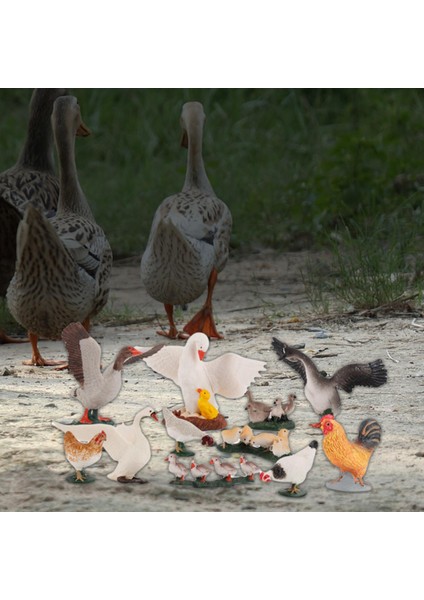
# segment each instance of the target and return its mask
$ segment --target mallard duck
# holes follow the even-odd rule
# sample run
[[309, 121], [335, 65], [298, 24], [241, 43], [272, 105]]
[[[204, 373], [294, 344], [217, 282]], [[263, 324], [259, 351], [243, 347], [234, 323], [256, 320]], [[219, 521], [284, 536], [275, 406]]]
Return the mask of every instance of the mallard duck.
[[[19, 223], [26, 205], [30, 203], [39, 208], [47, 216], [52, 216], [56, 210], [59, 194], [59, 181], [55, 173], [53, 154], [54, 144], [50, 119], [55, 99], [68, 93], [65, 89], [35, 89], [32, 95], [29, 108], [29, 116], [26, 139], [16, 163], [10, 168], [0, 174], [0, 296], [5, 297], [7, 289], [15, 271], [16, 253], [16, 236]], [[4, 332], [0, 330], [0, 343], [21, 342], [26, 340], [16, 340], [7, 336]]]
[[[232, 220], [230, 211], [224, 202], [217, 198], [206, 174], [202, 154], [202, 141], [205, 116], [202, 104], [198, 102], [189, 102], [183, 105], [181, 120], [183, 135], [181, 145], [189, 149], [185, 181], [182, 191], [165, 199], [156, 211], [147, 245], [141, 261], [141, 277], [147, 291], [154, 299], [164, 304], [170, 327], [168, 332], [158, 331], [158, 333], [173, 339], [180, 337], [186, 338], [196, 332], [203, 332], [211, 338], [222, 338], [215, 326], [212, 310], [212, 296], [218, 274], [224, 267], [228, 259]], [[173, 316], [173, 305], [185, 305], [199, 298], [207, 288], [207, 298], [202, 308], [183, 329], [184, 333], [178, 333]]]
[[81, 322], [88, 331], [91, 318], [105, 306], [109, 291], [109, 281], [112, 265], [112, 251], [104, 232], [97, 224], [79, 183], [75, 161], [75, 135], [88, 135], [89, 131], [83, 123], [77, 99], [71, 96], [57, 98], [54, 104], [52, 123], [60, 166], [60, 193], [56, 217], [48, 220], [32, 204], [28, 205], [18, 229], [16, 270], [7, 292], [7, 300], [10, 311], [16, 320], [28, 330], [33, 352], [31, 361], [23, 364], [42, 366], [59, 364], [57, 362], [44, 360], [37, 347], [38, 336], [50, 339], [60, 339], [62, 331], [70, 322]]

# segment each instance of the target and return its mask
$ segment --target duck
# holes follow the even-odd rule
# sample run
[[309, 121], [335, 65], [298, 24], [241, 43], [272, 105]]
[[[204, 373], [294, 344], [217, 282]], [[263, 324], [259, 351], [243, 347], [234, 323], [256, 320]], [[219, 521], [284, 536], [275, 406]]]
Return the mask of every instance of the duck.
[[170, 410], [166, 407], [162, 407], [162, 413], [167, 434], [176, 442], [175, 449], [175, 454], [186, 455], [192, 455], [191, 451], [186, 450], [184, 446], [184, 442], [200, 439], [203, 443], [207, 443], [212, 437], [206, 434], [192, 423], [182, 418], [178, 417]]
[[180, 481], [184, 481], [189, 471], [187, 467], [182, 463], [178, 461], [177, 457], [173, 452], [165, 458], [165, 462], [169, 462], [168, 470], [174, 475], [176, 479]]
[[212, 457], [209, 462], [214, 468], [216, 473], [222, 478], [229, 482], [231, 482], [233, 478], [237, 475], [238, 471], [237, 467], [231, 463], [227, 462], [223, 462], [217, 457]]
[[111, 480], [121, 483], [146, 483], [146, 481], [136, 476], [147, 464], [151, 457], [151, 449], [149, 441], [140, 426], [142, 419], [149, 417], [158, 421], [155, 409], [150, 406], [144, 406], [136, 414], [131, 423], [121, 423], [115, 426], [108, 423], [100, 423], [88, 424], [83, 426], [52, 421], [53, 426], [65, 433], [70, 432], [83, 444], [103, 431], [106, 435], [103, 447], [113, 461], [117, 462], [116, 468], [106, 475]]
[[38, 338], [60, 339], [62, 330], [71, 322], [81, 322], [88, 332], [91, 320], [107, 303], [109, 291], [113, 256], [110, 245], [104, 232], [96, 222], [79, 182], [75, 162], [75, 136], [79, 134], [84, 136], [90, 133], [82, 120], [77, 98], [73, 96], [63, 96], [55, 99], [52, 116], [52, 124], [59, 161], [60, 191], [56, 215], [49, 220], [31, 204], [27, 206], [17, 231], [17, 256], [15, 273], [7, 290], [7, 303], [12, 316], [28, 331], [32, 349], [32, 359], [23, 363], [38, 366], [55, 366], [62, 363], [43, 359], [38, 348]]
[[90, 336], [81, 323], [70, 323], [62, 332], [62, 338], [68, 354], [68, 368], [79, 384], [75, 394], [84, 408], [84, 413], [79, 422], [83, 424], [110, 421], [110, 419], [98, 415], [99, 409], [111, 402], [118, 396], [122, 386], [122, 373], [125, 366], [141, 358], [142, 353], [131, 346], [125, 346], [120, 349], [112, 363], [102, 371], [101, 366], [101, 347], [94, 338]]
[[209, 402], [211, 395], [209, 391], [198, 387], [196, 391], [199, 393], [198, 408], [200, 415], [207, 419], [215, 419], [219, 413], [218, 409]]
[[299, 374], [304, 384], [304, 394], [315, 413], [321, 416], [325, 414], [338, 414], [341, 409], [340, 389], [350, 394], [355, 386], [379, 387], [387, 383], [387, 370], [382, 360], [378, 359], [368, 363], [350, 363], [337, 370], [331, 377], [327, 377], [320, 372], [311, 358], [301, 351], [274, 337], [272, 341], [272, 346], [280, 360], [282, 360]]
[[204, 464], [197, 464], [192, 459], [190, 466], [190, 473], [194, 480], [198, 480], [202, 483], [204, 483], [212, 470], [208, 465]]
[[240, 468], [242, 472], [249, 480], [254, 481], [254, 474], [260, 474], [262, 471], [262, 469], [252, 461], [248, 461], [244, 455], [241, 455], [239, 459], [240, 464]]
[[[46, 217], [55, 215], [59, 196], [59, 181], [55, 171], [54, 158], [54, 147], [50, 116], [52, 112], [54, 100], [59, 97], [67, 94], [67, 89], [35, 89], [32, 94], [29, 106], [29, 116], [25, 141], [15, 164], [0, 174], [0, 296], [4, 298], [15, 270], [16, 254], [16, 240], [17, 230], [26, 206], [29, 202], [40, 209]], [[14, 343], [28, 341], [9, 337], [4, 331], [0, 329], [0, 343]]]
[[[209, 402], [219, 410], [216, 394], [233, 399], [242, 397], [250, 385], [265, 367], [265, 362], [244, 357], [232, 352], [228, 352], [212, 360], [204, 360], [210, 344], [209, 339], [205, 333], [197, 332], [186, 341], [184, 346], [169, 344], [165, 345], [156, 353], [143, 359], [150, 368], [164, 377], [171, 379], [181, 390], [185, 409], [190, 414], [196, 414], [198, 409], [198, 396], [197, 389], [207, 390], [210, 394]], [[134, 346], [141, 351], [146, 352], [149, 348]]]
[[[147, 244], [141, 260], [141, 278], [147, 292], [153, 298], [164, 305], [169, 324], [169, 330], [156, 332], [171, 339], [186, 338], [196, 332], [203, 332], [211, 338], [219, 339], [223, 337], [217, 330], [213, 315], [212, 298], [218, 275], [227, 264], [232, 226], [232, 215], [227, 205], [217, 197], [207, 176], [202, 155], [203, 132], [205, 117], [203, 106], [200, 102], [188, 102], [183, 105], [181, 116], [182, 138], [181, 145], [188, 149], [185, 181], [181, 192], [166, 198], [156, 210]], [[184, 327], [182, 332], [178, 332], [174, 319], [173, 312], [175, 305], [186, 305], [198, 299], [207, 288], [207, 296], [202, 308]]]

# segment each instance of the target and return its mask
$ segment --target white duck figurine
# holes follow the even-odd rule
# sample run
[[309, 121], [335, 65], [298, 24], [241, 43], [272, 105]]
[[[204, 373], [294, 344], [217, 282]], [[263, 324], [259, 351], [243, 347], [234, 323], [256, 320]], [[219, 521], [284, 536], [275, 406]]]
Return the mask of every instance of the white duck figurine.
[[223, 462], [217, 457], [212, 457], [210, 460], [210, 464], [214, 466], [215, 472], [222, 478], [226, 479], [227, 481], [231, 481], [233, 477], [237, 475], [238, 471], [237, 467], [231, 463], [227, 462]]
[[68, 353], [68, 368], [79, 384], [75, 394], [84, 408], [84, 413], [79, 423], [94, 423], [100, 421], [110, 421], [110, 419], [98, 416], [98, 410], [115, 399], [118, 395], [122, 386], [122, 373], [124, 366], [142, 357], [142, 353], [131, 346], [126, 346], [120, 349], [113, 362], [102, 371], [101, 366], [101, 346], [87, 332], [85, 328], [79, 323], [70, 323], [62, 332], [62, 338]]
[[188, 473], [188, 468], [182, 463], [178, 461], [177, 457], [174, 453], [170, 453], [164, 460], [169, 463], [168, 469], [175, 477], [177, 480], [184, 481]]
[[[181, 388], [184, 403], [187, 413], [196, 414], [198, 410], [198, 389], [206, 389], [210, 394], [209, 402], [219, 409], [215, 394], [231, 399], [243, 397], [249, 386], [265, 367], [265, 363], [258, 360], [246, 358], [234, 353], [226, 353], [215, 359], [208, 361], [203, 360], [209, 347], [209, 339], [204, 333], [195, 333], [187, 341], [183, 347], [171, 345], [164, 346], [153, 355], [145, 358], [146, 364], [156, 372], [171, 380]], [[134, 347], [144, 353], [149, 349], [136, 346]]]
[[162, 407], [162, 413], [164, 418], [166, 430], [168, 434], [176, 443], [175, 452], [178, 454], [192, 455], [193, 453], [184, 449], [184, 443], [188, 441], [197, 440], [202, 440], [202, 442], [207, 442], [214, 439], [192, 423], [182, 418], [177, 417], [172, 411], [165, 407]]
[[[224, 202], [217, 198], [207, 176], [202, 156], [202, 144], [205, 116], [202, 104], [198, 102], [188, 102], [182, 107], [181, 122], [183, 134], [182, 145], [188, 149], [186, 177], [182, 191], [165, 199], [156, 211], [152, 225], [149, 239], [141, 261], [141, 277], [147, 291], [154, 299], [164, 304], [170, 327], [168, 332], [158, 331], [159, 334], [172, 338], [185, 337], [199, 331], [206, 333], [209, 337], [218, 338], [222, 337], [216, 330], [212, 312], [212, 296], [218, 274], [224, 267], [228, 259], [232, 222], [232, 217], [230, 211]], [[179, 334], [173, 318], [173, 305], [184, 305], [198, 299], [207, 287], [207, 297], [203, 307], [183, 329], [184, 334]]]
[[56, 216], [48, 219], [29, 203], [17, 232], [17, 252], [16, 269], [7, 291], [7, 301], [10, 312], [19, 323], [27, 329], [32, 346], [32, 359], [24, 363], [38, 366], [57, 365], [57, 361], [46, 361], [38, 351], [38, 336], [50, 339], [60, 339], [62, 330], [71, 322], [82, 322], [88, 331], [91, 319], [106, 305], [109, 292], [109, 282], [112, 266], [112, 251], [105, 234], [96, 221], [79, 183], [75, 160], [75, 134], [88, 135], [89, 131], [83, 123], [77, 99], [72, 96], [61, 96], [55, 100], [52, 116], [52, 124], [60, 165], [60, 192]]
[[194, 480], [199, 480], [203, 484], [212, 470], [208, 465], [204, 464], [198, 464], [191, 460], [190, 469], [190, 473]]
[[252, 461], [248, 461], [244, 455], [241, 455], [239, 459], [240, 464], [240, 468], [243, 474], [250, 480], [254, 481], [254, 475], [262, 473], [262, 469]]
[[151, 457], [151, 448], [148, 440], [140, 426], [141, 420], [146, 417], [151, 417], [157, 421], [156, 411], [151, 407], [147, 405], [136, 414], [131, 424], [122, 423], [116, 426], [103, 423], [99, 423], [87, 425], [77, 425], [53, 422], [53, 426], [65, 433], [69, 431], [81, 442], [87, 442], [95, 435], [103, 431], [107, 434], [103, 447], [112, 459], [118, 463], [113, 471], [106, 476], [110, 479], [122, 483], [145, 483], [145, 481], [135, 476], [149, 461]]

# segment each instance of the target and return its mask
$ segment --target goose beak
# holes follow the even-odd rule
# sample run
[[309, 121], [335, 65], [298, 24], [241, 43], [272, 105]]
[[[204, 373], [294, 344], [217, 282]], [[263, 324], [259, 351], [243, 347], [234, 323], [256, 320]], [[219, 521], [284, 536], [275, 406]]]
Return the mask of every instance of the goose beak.
[[157, 422], [159, 422], [159, 420], [155, 412], [152, 412], [150, 416]]
[[198, 350], [198, 355], [200, 360], [204, 360], [203, 359], [206, 353], [204, 351], [200, 350]]
[[76, 132], [76, 136], [81, 137], [86, 137], [90, 135], [91, 134], [91, 130], [81, 121], [81, 122]]
[[142, 354], [142, 352], [136, 348], [134, 347], [129, 347], [129, 349], [132, 355], [134, 356], [138, 356]]

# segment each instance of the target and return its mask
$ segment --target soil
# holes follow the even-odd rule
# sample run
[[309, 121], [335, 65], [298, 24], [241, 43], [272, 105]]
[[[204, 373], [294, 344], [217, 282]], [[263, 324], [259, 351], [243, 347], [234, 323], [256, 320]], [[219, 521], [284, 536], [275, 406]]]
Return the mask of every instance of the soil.
[[[251, 387], [253, 398], [271, 404], [274, 399], [293, 391], [298, 395], [289, 442], [294, 453], [316, 439], [319, 444], [314, 466], [301, 487], [307, 494], [297, 499], [278, 494], [285, 486], [278, 483], [262, 483], [256, 474], [255, 482], [231, 487], [205, 488], [173, 485], [165, 458], [175, 447], [161, 423], [145, 418], [142, 428], [151, 445], [152, 458], [138, 475], [149, 482], [144, 485], [115, 483], [106, 477], [116, 465], [105, 452], [99, 462], [86, 469], [96, 480], [86, 485], [70, 484], [65, 479], [73, 471], [63, 453], [63, 434], [50, 423], [81, 415], [81, 406], [73, 394], [77, 383], [67, 371], [24, 366], [21, 361], [29, 357], [29, 343], [0, 346], [0, 393], [2, 426], [0, 436], [0, 511], [287, 511], [420, 511], [424, 509], [424, 410], [423, 406], [424, 378], [423, 349], [424, 321], [409, 314], [322, 319], [313, 310], [306, 297], [301, 275], [307, 253], [278, 253], [268, 250], [260, 250], [248, 256], [232, 258], [220, 276], [216, 287], [214, 307], [218, 328], [226, 338], [212, 343], [205, 360], [210, 360], [228, 351], [266, 361], [267, 368]], [[356, 437], [360, 421], [373, 416], [382, 425], [382, 441], [372, 457], [364, 480], [373, 488], [369, 492], [350, 494], [326, 489], [326, 482], [338, 477], [338, 470], [326, 459], [321, 446], [322, 434], [308, 425], [318, 419], [304, 396], [301, 382], [295, 371], [278, 361], [271, 347], [272, 335], [292, 344], [304, 344], [304, 351], [314, 356], [321, 369], [329, 373], [349, 362], [366, 362], [379, 358], [384, 359], [389, 375], [388, 383], [379, 389], [356, 387], [350, 395], [342, 392], [342, 411], [338, 418], [352, 441]], [[113, 311], [120, 311], [126, 324], [103, 319], [94, 324], [91, 333], [102, 346], [104, 366], [111, 362], [117, 350], [127, 344], [150, 346], [164, 340], [155, 331], [167, 325], [163, 307], [149, 298], [143, 288], [139, 274], [139, 258], [116, 262], [113, 272], [110, 305]], [[150, 370], [143, 362], [126, 367], [121, 394], [101, 412], [116, 422], [130, 422], [142, 405], [177, 407], [181, 404], [180, 388]], [[220, 411], [227, 419], [229, 427], [247, 422], [246, 398], [231, 400], [219, 398]], [[40, 341], [40, 349], [44, 357], [67, 360], [63, 342]], [[186, 445], [196, 453], [195, 462], [206, 462], [218, 452], [195, 441]], [[200, 299], [185, 311], [177, 312], [177, 325], [181, 327], [200, 306]], [[266, 471], [270, 462], [250, 454], [251, 459]], [[220, 432], [211, 432], [217, 443], [221, 442]], [[238, 454], [227, 458], [237, 465]], [[165, 342], [182, 345], [183, 341]]]

